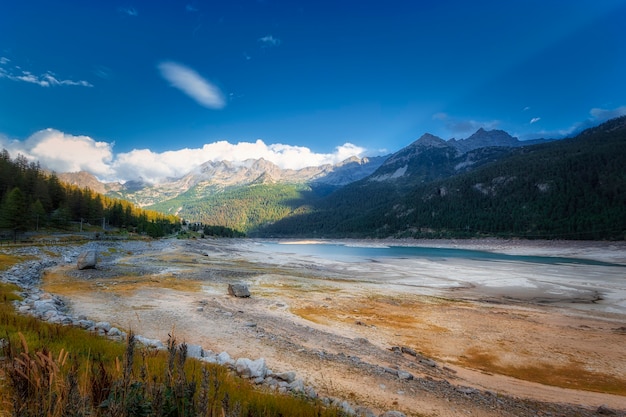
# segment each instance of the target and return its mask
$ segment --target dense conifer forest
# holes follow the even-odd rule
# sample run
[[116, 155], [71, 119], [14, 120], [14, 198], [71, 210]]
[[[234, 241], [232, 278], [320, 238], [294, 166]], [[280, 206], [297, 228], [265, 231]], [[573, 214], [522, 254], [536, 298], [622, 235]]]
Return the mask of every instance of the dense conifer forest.
[[162, 214], [154, 211], [143, 210], [126, 201], [106, 197], [91, 191], [62, 183], [55, 174], [46, 173], [37, 162], [30, 162], [20, 154], [14, 160], [4, 148], [0, 153], [0, 195], [2, 199], [0, 206], [0, 228], [3, 238], [16, 240], [23, 232], [50, 229], [63, 231], [78, 227], [99, 226], [101, 230], [122, 229], [131, 232], [144, 233], [153, 237], [159, 237], [173, 232], [180, 223], [175, 216]]
[[469, 172], [418, 183], [405, 179], [381, 182], [365, 179], [337, 191], [305, 213], [284, 219], [262, 229], [261, 234], [273, 236], [363, 237], [475, 237], [488, 236], [557, 239], [626, 240], [626, 117], [622, 117], [585, 131], [576, 137], [548, 143], [513, 149], [504, 157]]

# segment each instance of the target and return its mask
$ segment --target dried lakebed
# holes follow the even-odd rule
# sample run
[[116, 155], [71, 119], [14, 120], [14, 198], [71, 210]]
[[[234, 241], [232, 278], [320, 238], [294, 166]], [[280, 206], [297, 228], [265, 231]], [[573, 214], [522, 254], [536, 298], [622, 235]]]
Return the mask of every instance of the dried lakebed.
[[[595, 264], [546, 264], [509, 260], [488, 261], [458, 258], [420, 258], [330, 259], [290, 250], [277, 250], [266, 243], [247, 240], [152, 241], [148, 242], [91, 243], [81, 248], [57, 248], [60, 262], [48, 268], [40, 285], [45, 291], [62, 296], [73, 313], [164, 341], [172, 331], [179, 339], [217, 352], [226, 351], [233, 357], [264, 358], [275, 372], [294, 371], [318, 392], [379, 411], [398, 409], [409, 415], [455, 416], [464, 413], [486, 416], [566, 415], [596, 415], [610, 409], [623, 416], [626, 409], [626, 247], [622, 244], [477, 241], [429, 241], [422, 245], [483, 250], [519, 255], [581, 257], [602, 262]], [[98, 269], [78, 271], [74, 263], [77, 254], [88, 247], [98, 248]], [[245, 282], [253, 295], [249, 298], [237, 298], [227, 295], [228, 283]]]

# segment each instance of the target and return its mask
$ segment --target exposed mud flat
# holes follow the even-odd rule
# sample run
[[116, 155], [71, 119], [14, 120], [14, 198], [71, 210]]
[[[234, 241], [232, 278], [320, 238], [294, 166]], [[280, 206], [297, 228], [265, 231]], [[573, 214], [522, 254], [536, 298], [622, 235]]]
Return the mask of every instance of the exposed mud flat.
[[[179, 338], [217, 352], [225, 350], [235, 357], [265, 358], [274, 371], [294, 371], [321, 392], [380, 410], [395, 408], [410, 414], [452, 416], [467, 412], [477, 415], [535, 415], [539, 412], [593, 414], [600, 405], [626, 411], [626, 246], [622, 243], [493, 241], [345, 242], [362, 245], [405, 244], [476, 249], [513, 254], [586, 258], [616, 265], [538, 264], [527, 262], [454, 259], [408, 259], [384, 258], [342, 261], [285, 253], [269, 252], [262, 242], [246, 240], [215, 240], [131, 242], [101, 245], [98, 270], [77, 271], [72, 263], [48, 272], [43, 280], [46, 291], [65, 295], [74, 312], [152, 337], [164, 339], [173, 331]], [[241, 299], [227, 295], [227, 284], [240, 281], [248, 284], [253, 297]], [[560, 404], [578, 406], [569, 410]]]

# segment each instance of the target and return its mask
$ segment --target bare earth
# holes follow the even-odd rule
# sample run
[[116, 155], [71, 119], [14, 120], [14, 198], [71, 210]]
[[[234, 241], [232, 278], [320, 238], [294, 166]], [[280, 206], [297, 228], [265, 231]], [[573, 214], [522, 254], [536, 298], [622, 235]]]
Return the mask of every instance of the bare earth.
[[[396, 409], [410, 415], [455, 416], [464, 414], [478, 416], [593, 415], [602, 404], [626, 416], [626, 245], [622, 243], [483, 241], [416, 241], [391, 243], [484, 250], [512, 254], [575, 257], [613, 263], [618, 265], [542, 264], [514, 261], [482, 261], [462, 259], [384, 259], [352, 261], [328, 260], [309, 256], [274, 252], [261, 242], [246, 240], [153, 241], [100, 244], [98, 270], [77, 271], [73, 263], [45, 273], [44, 290], [65, 296], [74, 313], [111, 323], [150, 338], [165, 340], [172, 331], [178, 339], [235, 357], [264, 358], [273, 371], [294, 371], [321, 394], [336, 397], [380, 411]], [[253, 297], [242, 299], [229, 296], [226, 289], [229, 282], [247, 282]], [[415, 376], [411, 381], [397, 377], [397, 369]]]

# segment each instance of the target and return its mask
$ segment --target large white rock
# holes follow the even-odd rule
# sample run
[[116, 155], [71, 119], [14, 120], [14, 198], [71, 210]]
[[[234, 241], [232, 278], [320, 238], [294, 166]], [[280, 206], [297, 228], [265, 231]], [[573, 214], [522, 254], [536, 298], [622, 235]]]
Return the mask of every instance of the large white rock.
[[268, 371], [265, 359], [261, 358], [253, 361], [247, 358], [239, 358], [235, 363], [236, 370], [239, 375], [246, 378], [265, 378]]
[[82, 253], [78, 256], [77, 263], [77, 267], [79, 270], [90, 269], [95, 269], [97, 262], [97, 254], [96, 250], [89, 250]]

